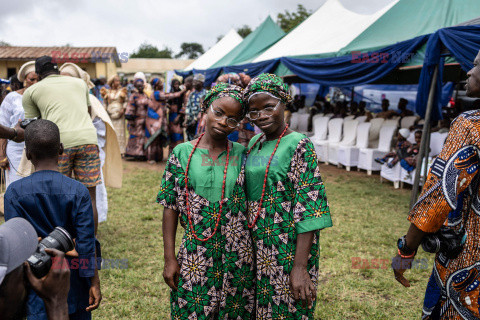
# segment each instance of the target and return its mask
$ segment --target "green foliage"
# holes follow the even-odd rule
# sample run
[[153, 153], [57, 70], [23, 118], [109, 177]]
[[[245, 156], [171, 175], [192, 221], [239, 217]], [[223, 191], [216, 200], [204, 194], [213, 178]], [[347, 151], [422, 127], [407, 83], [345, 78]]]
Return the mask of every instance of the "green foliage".
[[0, 41], [0, 47], [6, 47], [11, 46], [11, 44], [5, 41], [1, 40]]
[[193, 43], [185, 43], [185, 42], [181, 44], [181, 51], [175, 56], [176, 58], [185, 57], [189, 59], [195, 59], [199, 57], [200, 55], [204, 53], [204, 50], [202, 45], [201, 44], [192, 42]]
[[312, 14], [312, 11], [308, 11], [302, 4], [297, 4], [297, 12], [290, 12], [286, 9], [284, 13], [279, 13], [277, 16], [277, 22], [280, 27], [287, 33], [289, 32], [306, 19]]
[[171, 49], [165, 46], [161, 51], [157, 47], [146, 42], [142, 43], [144, 44], [141, 44], [137, 51], [132, 53], [130, 56], [132, 58], [172, 58], [173, 53]]
[[239, 35], [243, 38], [247, 37], [252, 31], [250, 27], [247, 25], [243, 25], [243, 26], [239, 28], [236, 30]]

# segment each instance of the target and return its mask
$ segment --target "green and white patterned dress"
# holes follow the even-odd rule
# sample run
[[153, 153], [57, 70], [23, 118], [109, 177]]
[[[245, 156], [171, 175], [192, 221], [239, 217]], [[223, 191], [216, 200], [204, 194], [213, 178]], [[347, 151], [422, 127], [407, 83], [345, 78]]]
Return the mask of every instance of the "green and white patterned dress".
[[[256, 271], [256, 320], [289, 319], [313, 319], [314, 309], [303, 308], [301, 303], [295, 301], [289, 287], [290, 273], [292, 269], [296, 250], [297, 234], [316, 230], [309, 257], [307, 270], [314, 284], [317, 284], [319, 261], [319, 235], [321, 229], [332, 226], [330, 212], [313, 145], [305, 135], [293, 132], [282, 138], [270, 166], [262, 209], [255, 226], [251, 229], [255, 251]], [[248, 219], [251, 224], [257, 212], [262, 190], [267, 163], [278, 140], [259, 142], [249, 154], [246, 165], [246, 189], [248, 204]], [[261, 135], [257, 135], [250, 142], [249, 148], [259, 139]]]
[[[171, 291], [171, 307], [172, 319], [250, 319], [254, 309], [254, 301], [255, 279], [252, 242], [246, 219], [246, 198], [244, 188], [245, 173], [243, 163], [245, 148], [237, 143], [232, 143], [226, 183], [223, 210], [217, 232], [212, 238], [205, 242], [198, 241], [193, 236], [189, 226], [186, 210], [184, 176], [188, 158], [193, 148], [192, 142], [186, 142], [175, 147], [166, 166], [157, 200], [162, 206], [178, 211], [180, 222], [185, 231], [177, 258], [180, 266], [180, 275], [178, 291]], [[197, 236], [202, 239], [212, 234], [218, 216], [226, 156], [225, 150], [216, 161], [212, 160], [206, 149], [197, 148], [191, 160], [189, 172], [189, 199], [194, 229]]]

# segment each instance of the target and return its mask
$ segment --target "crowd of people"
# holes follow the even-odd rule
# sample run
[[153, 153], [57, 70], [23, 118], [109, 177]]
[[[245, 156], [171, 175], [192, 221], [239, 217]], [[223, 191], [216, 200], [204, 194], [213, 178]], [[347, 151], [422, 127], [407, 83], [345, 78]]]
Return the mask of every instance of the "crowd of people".
[[[126, 159], [159, 161], [165, 145], [174, 140], [156, 199], [163, 206], [164, 278], [171, 290], [170, 302], [172, 319], [314, 319], [318, 281], [320, 249], [320, 231], [333, 225], [314, 146], [308, 137], [290, 129], [285, 117], [293, 100], [285, 83], [275, 74], [262, 74], [252, 79], [236, 74], [222, 75], [209, 91], [205, 90], [203, 74], [183, 81], [174, 78], [171, 92], [165, 94], [162, 79], [154, 78], [148, 83], [142, 73], [136, 74], [130, 94], [128, 87], [121, 87], [118, 76], [93, 84], [88, 74], [76, 65], [68, 63], [58, 67], [51, 57], [45, 56], [23, 66], [17, 78], [26, 88], [19, 87], [4, 98], [11, 113], [0, 125], [0, 138], [7, 139], [7, 163], [11, 162], [8, 152], [19, 152], [18, 177], [12, 174], [4, 198], [6, 223], [0, 226], [0, 314], [8, 319], [16, 319], [26, 315], [33, 319], [89, 319], [102, 300], [97, 262], [101, 255], [100, 245], [96, 238], [100, 216], [97, 204], [97, 187], [107, 181], [118, 186], [118, 175], [108, 179], [106, 167], [120, 158], [122, 137], [117, 131], [125, 125], [112, 119], [126, 121], [129, 135], [124, 154]], [[410, 284], [403, 274], [411, 267], [419, 246], [436, 254], [435, 263], [425, 296], [422, 319], [479, 319], [478, 225], [479, 149], [479, 114], [477, 110], [463, 113], [453, 122], [444, 148], [432, 166], [421, 195], [409, 215], [410, 229], [397, 243], [397, 256], [391, 261], [395, 279], [407, 288]], [[37, 236], [45, 240], [57, 226], [75, 238], [73, 251], [45, 250], [56, 262], [45, 277], [38, 278], [32, 272], [29, 258], [38, 248]], [[417, 152], [421, 135], [416, 133], [416, 144], [405, 143], [407, 131], [399, 130], [397, 150], [377, 161], [405, 161]], [[480, 98], [480, 52], [468, 74], [467, 95]], [[337, 103], [332, 113], [337, 117], [367, 115], [363, 105]], [[385, 99], [378, 117], [409, 116], [405, 99], [399, 101], [399, 113], [392, 114]], [[185, 228], [179, 251], [175, 253], [178, 221]], [[255, 133], [247, 125], [258, 128], [260, 133], [250, 138], [244, 132]], [[324, 100], [322, 113], [332, 106]], [[15, 143], [23, 143], [21, 155]]]

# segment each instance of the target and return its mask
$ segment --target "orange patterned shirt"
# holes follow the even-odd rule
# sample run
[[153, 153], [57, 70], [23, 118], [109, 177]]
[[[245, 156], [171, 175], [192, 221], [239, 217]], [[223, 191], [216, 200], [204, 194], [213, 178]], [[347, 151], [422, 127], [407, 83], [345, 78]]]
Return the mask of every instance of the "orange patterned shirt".
[[467, 235], [464, 249], [456, 259], [448, 259], [443, 253], [437, 253], [433, 270], [426, 291], [423, 310], [423, 319], [434, 319], [432, 312], [441, 319], [466, 319], [479, 318], [480, 264], [480, 203], [478, 187], [474, 190], [473, 185], [477, 185], [476, 180], [480, 178], [479, 172], [480, 140], [480, 110], [465, 112], [452, 122], [451, 129], [442, 151], [431, 166], [426, 182], [418, 201], [407, 218], [422, 231], [432, 233], [437, 231], [443, 226], [459, 229], [463, 226]]

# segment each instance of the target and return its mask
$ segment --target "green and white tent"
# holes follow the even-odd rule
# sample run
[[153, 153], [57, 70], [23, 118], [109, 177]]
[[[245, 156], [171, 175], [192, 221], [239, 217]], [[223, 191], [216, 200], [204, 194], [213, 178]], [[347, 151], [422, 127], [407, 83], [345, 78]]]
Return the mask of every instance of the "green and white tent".
[[[439, 29], [457, 25], [465, 21], [473, 19], [480, 16], [480, 0], [400, 0], [398, 1], [393, 1], [391, 7], [382, 14], [362, 32], [347, 44], [335, 53], [323, 54], [295, 55], [281, 55], [284, 56], [292, 56], [300, 58], [316, 58], [347, 55], [354, 51], [366, 52], [375, 50], [381, 48], [422, 35], [433, 33]], [[402, 67], [417, 66], [422, 66], [425, 49], [425, 45], [417, 51], [414, 58]], [[293, 75], [291, 71], [281, 64], [280, 64], [275, 73], [281, 76]], [[299, 28], [309, 20], [308, 19], [296, 28]], [[454, 62], [452, 58], [446, 62]], [[334, 29], [330, 32], [335, 33]]]
[[272, 45], [285, 36], [286, 33], [274, 22], [269, 15], [265, 20], [265, 21], [246, 37], [234, 48], [222, 58], [212, 65], [211, 68], [243, 64], [251, 62], [255, 58], [266, 50]]

